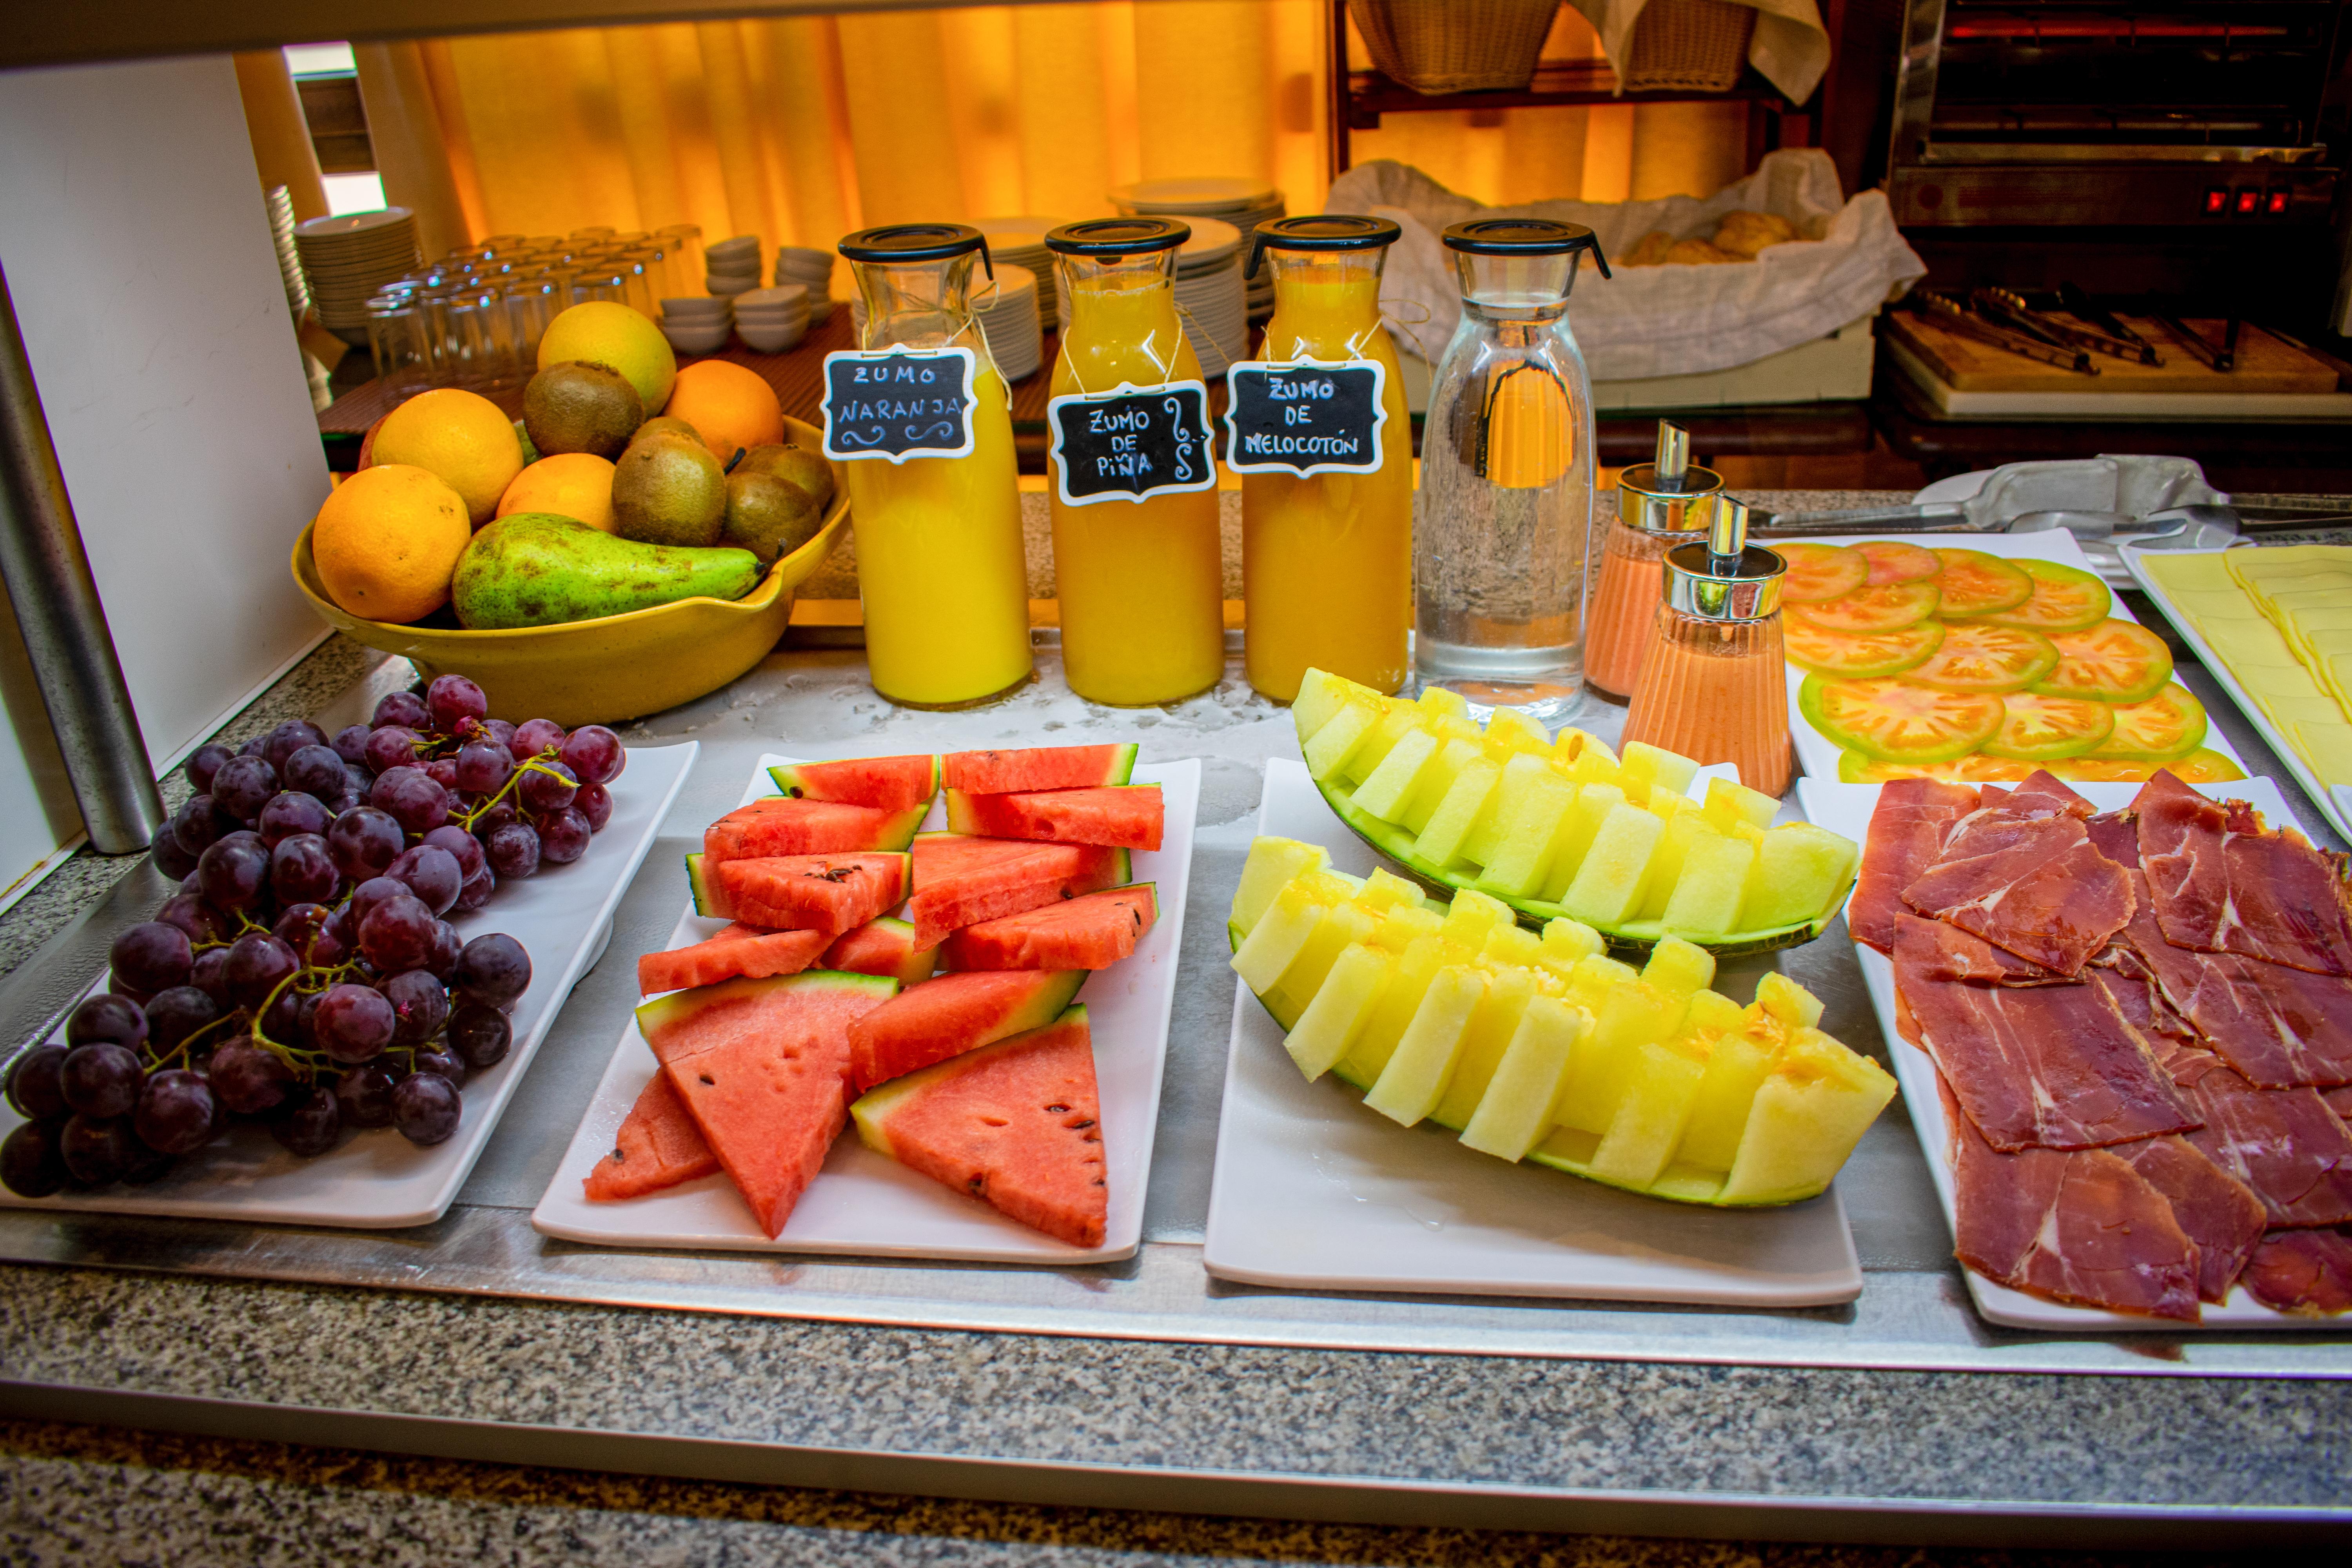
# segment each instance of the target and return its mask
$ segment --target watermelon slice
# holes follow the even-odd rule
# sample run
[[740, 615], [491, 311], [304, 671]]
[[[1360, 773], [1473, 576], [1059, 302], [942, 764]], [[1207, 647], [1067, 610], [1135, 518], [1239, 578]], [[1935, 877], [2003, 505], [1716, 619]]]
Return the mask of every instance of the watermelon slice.
[[1046, 1026], [975, 1050], [887, 1084], [860, 1098], [852, 1108], [861, 1139], [870, 1148], [957, 1191], [982, 1200], [1015, 1220], [1078, 1247], [1099, 1247], [1105, 1239], [1108, 1193], [1101, 1139], [1099, 1099], [1085, 1006], [1073, 1006]]
[[667, 995], [637, 1008], [638, 1026], [717, 1157], [771, 1238], [778, 1235], [847, 1120], [848, 1029], [856, 1019], [886, 1004], [898, 988], [890, 979], [816, 971], [786, 977], [736, 980]]
[[617, 1131], [614, 1151], [596, 1163], [583, 1184], [590, 1201], [620, 1201], [698, 1178], [720, 1169], [719, 1163], [666, 1072], [656, 1069]]
[[950, 969], [957, 971], [1019, 971], [1100, 970], [1127, 958], [1156, 921], [1156, 886], [1145, 883], [1069, 900], [1020, 914], [961, 929], [947, 937], [942, 952]]
[[827, 939], [823, 932], [811, 931], [773, 931], [737, 922], [718, 935], [684, 948], [645, 954], [637, 961], [640, 989], [645, 995], [703, 985], [731, 978], [762, 978], [796, 973], [808, 968], [824, 950]]
[[953, 752], [944, 756], [942, 774], [946, 786], [968, 793], [1001, 793], [1068, 789], [1128, 784], [1139, 748], [1129, 743]]
[[928, 804], [939, 788], [940, 759], [935, 753], [780, 765], [769, 768], [770, 777], [785, 795], [896, 812]]
[[971, 794], [950, 787], [947, 793], [947, 822], [950, 831], [969, 835], [1153, 850], [1160, 847], [1164, 818], [1160, 787], [1155, 784], [1019, 793]]
[[703, 868], [717, 889], [727, 917], [767, 929], [819, 931], [830, 938], [868, 921], [905, 900], [912, 886], [909, 854], [853, 854], [766, 858], [729, 861]]
[[705, 832], [704, 853], [712, 863], [746, 858], [869, 851], [903, 852], [922, 820], [928, 804], [892, 812], [822, 801], [772, 796], [756, 800], [712, 823]]
[[824, 967], [837, 971], [879, 975], [897, 979], [908, 987], [929, 979], [935, 971], [938, 947], [916, 948], [913, 925], [903, 920], [885, 916], [842, 934], [824, 953]]
[[912, 846], [917, 889], [907, 906], [918, 946], [937, 943], [951, 931], [1127, 883], [1132, 875], [1127, 850], [938, 833], [918, 834]]
[[850, 1080], [856, 1092], [1015, 1034], [1041, 1027], [1061, 1015], [1086, 979], [1087, 972], [978, 971], [943, 976], [901, 994], [859, 1019], [850, 1029]]

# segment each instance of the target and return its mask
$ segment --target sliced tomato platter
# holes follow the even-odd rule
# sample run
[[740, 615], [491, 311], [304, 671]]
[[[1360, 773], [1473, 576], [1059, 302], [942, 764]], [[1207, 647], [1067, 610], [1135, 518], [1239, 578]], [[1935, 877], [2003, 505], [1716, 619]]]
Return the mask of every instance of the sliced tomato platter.
[[1808, 775], [1857, 784], [1922, 775], [1965, 783], [2016, 781], [2044, 766], [2067, 780], [2136, 782], [2162, 767], [2192, 783], [2243, 778], [2242, 761], [2175, 674], [2165, 641], [2138, 623], [2092, 570], [2072, 535], [2062, 531], [2029, 534], [1765, 542], [1790, 562], [1783, 594], [1783, 646], [1788, 661], [1792, 736]]

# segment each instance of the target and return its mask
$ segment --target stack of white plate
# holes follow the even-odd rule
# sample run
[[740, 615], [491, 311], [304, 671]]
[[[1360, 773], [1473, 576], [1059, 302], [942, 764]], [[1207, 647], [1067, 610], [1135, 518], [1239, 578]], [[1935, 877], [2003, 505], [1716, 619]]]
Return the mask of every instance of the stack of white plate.
[[[1056, 330], [1063, 317], [1057, 312], [1055, 294], [1041, 285], [1056, 275], [1052, 254], [1045, 247], [1044, 235], [1071, 220], [1049, 216], [1030, 215], [980, 219], [974, 226], [988, 238], [992, 259], [999, 267], [1009, 265], [1027, 269], [1040, 285], [1037, 302], [1042, 330]], [[985, 273], [975, 271], [973, 286], [976, 294], [986, 287]]]
[[732, 322], [729, 299], [707, 297], [664, 298], [657, 325], [676, 351], [691, 353], [715, 353], [726, 341]]
[[992, 357], [1007, 383], [1022, 380], [1036, 372], [1042, 363], [1042, 324], [1038, 308], [1041, 292], [1036, 274], [1026, 267], [996, 260], [993, 288], [983, 279], [974, 288], [975, 315]]
[[290, 311], [298, 325], [311, 303], [294, 240], [295, 218], [288, 187], [277, 184], [267, 191], [266, 199], [275, 248]]
[[789, 283], [746, 291], [733, 300], [736, 331], [750, 347], [763, 353], [782, 353], [798, 344], [811, 322], [811, 289], [800, 283]]
[[1207, 378], [1221, 377], [1230, 363], [1246, 356], [1249, 325], [1242, 269], [1246, 258], [1240, 231], [1234, 226], [1213, 217], [1185, 218], [1193, 234], [1179, 251], [1173, 291], [1182, 313], [1183, 324]]
[[393, 206], [376, 211], [311, 219], [295, 226], [291, 233], [311, 302], [322, 324], [348, 343], [362, 348], [368, 343], [367, 302], [385, 284], [394, 281], [419, 265], [420, 258], [413, 216], [407, 208]]
[[[1257, 226], [1286, 215], [1282, 192], [1260, 181], [1241, 177], [1189, 177], [1145, 181], [1113, 188], [1107, 195], [1124, 216], [1166, 216], [1187, 221], [1206, 217], [1220, 219], [1238, 229], [1244, 248]], [[1273, 286], [1270, 269], [1261, 269], [1260, 276], [1245, 282], [1249, 321], [1261, 321], [1273, 312]]]
[[786, 246], [779, 247], [775, 257], [773, 276], [777, 286], [800, 285], [806, 289], [809, 323], [821, 324], [828, 320], [834, 304], [829, 292], [836, 258], [834, 252], [810, 247]]
[[710, 245], [706, 251], [706, 288], [713, 297], [730, 298], [761, 286], [760, 238], [756, 236], [740, 235]]

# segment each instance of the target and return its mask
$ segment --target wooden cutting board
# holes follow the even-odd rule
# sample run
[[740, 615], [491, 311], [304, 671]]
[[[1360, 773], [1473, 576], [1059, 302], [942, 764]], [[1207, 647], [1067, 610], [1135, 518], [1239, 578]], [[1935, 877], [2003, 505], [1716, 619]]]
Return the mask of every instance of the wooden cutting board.
[[[1954, 333], [1908, 310], [1895, 310], [1883, 318], [1883, 330], [1903, 343], [1956, 392], [2059, 393], [2091, 395], [2105, 393], [2197, 395], [2329, 394], [2338, 390], [2337, 370], [2301, 349], [2249, 322], [2241, 328], [2232, 372], [2214, 372], [2155, 321], [2128, 314], [2119, 318], [2155, 347], [2166, 363], [2157, 367], [2093, 353], [2096, 376], [2073, 372]], [[2225, 323], [2216, 320], [2185, 319], [2185, 324], [2218, 344]]]

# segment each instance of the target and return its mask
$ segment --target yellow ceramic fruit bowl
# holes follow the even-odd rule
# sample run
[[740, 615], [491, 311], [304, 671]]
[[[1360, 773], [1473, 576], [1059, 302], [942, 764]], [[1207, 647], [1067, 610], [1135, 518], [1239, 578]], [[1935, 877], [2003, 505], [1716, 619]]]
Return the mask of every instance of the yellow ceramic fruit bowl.
[[[788, 624], [794, 589], [824, 562], [848, 519], [849, 506], [845, 466], [835, 463], [835, 491], [817, 534], [799, 549], [779, 559], [752, 591], [738, 601], [698, 596], [618, 616], [542, 627], [489, 631], [387, 623], [354, 617], [329, 598], [312, 557], [310, 528], [306, 526], [292, 552], [292, 571], [298, 584], [323, 620], [363, 646], [405, 657], [425, 679], [449, 671], [467, 676], [483, 688], [494, 715], [515, 721], [543, 716], [567, 727], [636, 718], [692, 700], [725, 685], [757, 665], [780, 641]], [[793, 443], [818, 450], [822, 432], [788, 416], [787, 436]]]

